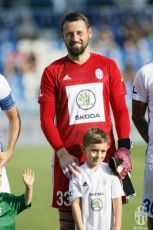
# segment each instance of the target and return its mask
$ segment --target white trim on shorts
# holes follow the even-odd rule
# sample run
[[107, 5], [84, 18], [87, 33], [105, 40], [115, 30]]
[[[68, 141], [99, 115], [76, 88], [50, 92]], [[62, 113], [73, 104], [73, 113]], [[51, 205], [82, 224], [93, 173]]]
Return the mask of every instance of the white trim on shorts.
[[53, 152], [52, 161], [51, 167], [52, 169], [51, 170], [52, 174], [52, 178], [51, 182], [52, 186], [51, 193], [51, 203], [50, 204], [52, 208], [53, 206], [53, 201], [54, 187], [54, 175], [55, 177], [54, 172], [54, 168], [55, 156], [55, 152]]

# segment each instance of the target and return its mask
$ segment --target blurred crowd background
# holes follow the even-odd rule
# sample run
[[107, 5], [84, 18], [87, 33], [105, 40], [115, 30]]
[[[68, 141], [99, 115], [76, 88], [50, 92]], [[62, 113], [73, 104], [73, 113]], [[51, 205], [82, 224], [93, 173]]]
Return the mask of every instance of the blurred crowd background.
[[54, 60], [66, 54], [66, 50], [60, 35], [60, 21], [65, 14], [71, 11], [80, 11], [87, 15], [93, 28], [94, 35], [90, 44], [93, 51], [112, 58], [116, 60], [122, 72], [125, 82], [127, 90], [127, 102], [130, 110], [131, 106], [131, 97], [133, 81], [136, 72], [143, 64], [153, 60], [153, 0], [76, 0], [0, 0], [0, 72], [5, 75], [10, 84], [16, 101], [21, 111], [31, 111], [38, 112], [38, 106], [37, 102], [40, 80], [44, 67]]

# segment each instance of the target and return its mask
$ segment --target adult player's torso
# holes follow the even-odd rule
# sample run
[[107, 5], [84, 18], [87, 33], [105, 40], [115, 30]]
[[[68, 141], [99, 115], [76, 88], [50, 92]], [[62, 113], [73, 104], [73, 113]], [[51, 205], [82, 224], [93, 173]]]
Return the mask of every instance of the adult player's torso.
[[146, 162], [151, 163], [153, 163], [153, 62], [151, 62], [147, 64], [142, 68], [141, 69], [138, 74], [139, 80], [138, 82], [137, 77], [137, 75], [134, 83], [133, 98], [134, 99], [140, 101], [141, 101], [148, 104], [148, 114], [149, 128], [148, 133], [149, 137], [149, 141], [148, 145], [147, 150]]
[[[91, 54], [90, 58], [83, 64], [78, 64], [69, 60], [67, 56], [63, 58], [49, 66], [48, 69], [52, 68], [52, 73], [54, 81], [55, 86], [56, 102], [56, 124], [60, 134], [60, 136], [64, 144], [70, 151], [74, 152], [73, 150], [77, 151], [78, 144], [82, 143], [82, 138], [87, 129], [91, 127], [101, 127], [105, 131], [108, 136], [110, 141], [112, 142], [111, 131], [112, 130], [110, 116], [110, 98], [111, 92], [116, 90], [112, 83], [110, 69], [113, 68], [112, 60], [95, 54]], [[123, 90], [118, 85], [118, 94], [124, 94]], [[118, 78], [121, 76], [115, 76]], [[116, 74], [114, 70], [114, 75]]]

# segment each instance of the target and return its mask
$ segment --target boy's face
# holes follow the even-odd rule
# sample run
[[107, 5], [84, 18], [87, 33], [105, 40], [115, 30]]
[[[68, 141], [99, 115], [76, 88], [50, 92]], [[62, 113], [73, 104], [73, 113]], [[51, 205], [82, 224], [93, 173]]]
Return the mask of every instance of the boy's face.
[[92, 168], [98, 166], [99, 166], [104, 159], [106, 155], [106, 152], [108, 148], [108, 143], [106, 142], [98, 144], [91, 144], [84, 148], [86, 154], [87, 160], [87, 164], [90, 165], [88, 166]]

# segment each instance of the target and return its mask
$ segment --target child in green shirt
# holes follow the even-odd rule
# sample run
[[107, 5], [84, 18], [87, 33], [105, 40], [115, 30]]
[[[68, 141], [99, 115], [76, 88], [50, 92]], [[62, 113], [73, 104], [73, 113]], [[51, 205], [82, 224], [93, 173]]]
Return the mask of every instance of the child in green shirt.
[[31, 206], [32, 196], [33, 192], [34, 174], [31, 169], [25, 169], [23, 172], [23, 181], [25, 185], [25, 193], [21, 195], [17, 196], [16, 196], [12, 194], [1, 192], [2, 177], [1, 166], [0, 168], [0, 230], [15, 230], [16, 220], [16, 215], [23, 211], [25, 209]]

